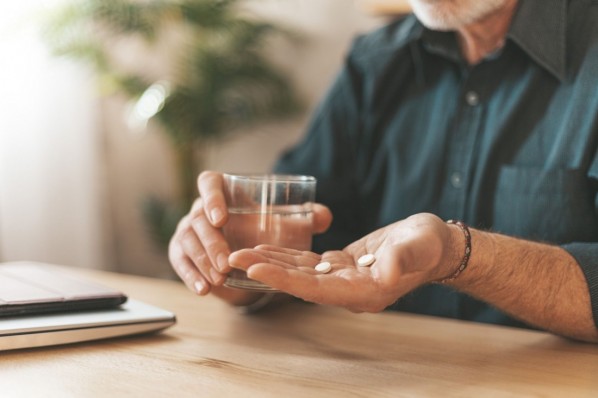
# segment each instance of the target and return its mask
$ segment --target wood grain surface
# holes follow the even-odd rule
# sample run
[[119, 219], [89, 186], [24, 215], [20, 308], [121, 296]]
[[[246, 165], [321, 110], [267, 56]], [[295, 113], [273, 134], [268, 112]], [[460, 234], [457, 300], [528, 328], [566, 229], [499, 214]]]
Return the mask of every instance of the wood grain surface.
[[131, 337], [48, 348], [0, 352], [0, 397], [12, 397], [342, 397], [514, 397], [598, 397], [598, 346], [569, 341], [546, 333], [397, 313], [353, 314], [344, 310], [294, 302], [257, 315], [245, 315], [216, 299], [195, 297], [181, 283], [100, 272], [76, 270], [89, 278], [123, 290], [130, 296], [175, 312], [178, 324], [160, 334]]

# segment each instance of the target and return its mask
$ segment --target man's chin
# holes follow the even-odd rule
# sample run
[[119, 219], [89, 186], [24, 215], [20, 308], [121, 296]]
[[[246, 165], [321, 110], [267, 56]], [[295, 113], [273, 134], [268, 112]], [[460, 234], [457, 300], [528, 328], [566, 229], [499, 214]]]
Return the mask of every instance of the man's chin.
[[445, 31], [443, 32], [453, 31], [457, 30], [461, 25], [452, 24], [441, 21], [436, 20], [430, 21], [425, 21], [420, 18], [417, 19], [427, 28], [431, 30], [438, 31]]
[[414, 14], [423, 25], [430, 29], [440, 31], [453, 31], [472, 24], [485, 18], [507, 4], [508, 0], [484, 0], [486, 2], [481, 2], [482, 0], [471, 0], [438, 2], [423, 0], [413, 0], [410, 1]]
[[463, 26], [467, 25], [467, 21], [457, 20], [453, 18], [431, 17], [428, 15], [419, 15], [416, 13], [417, 18], [426, 28], [437, 31], [454, 31]]

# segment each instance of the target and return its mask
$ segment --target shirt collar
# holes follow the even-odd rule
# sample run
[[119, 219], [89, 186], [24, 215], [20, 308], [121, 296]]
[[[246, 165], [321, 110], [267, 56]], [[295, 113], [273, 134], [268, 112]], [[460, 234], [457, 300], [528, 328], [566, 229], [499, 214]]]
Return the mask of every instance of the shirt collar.
[[536, 62], [560, 80], [564, 80], [566, 73], [566, 34], [567, 0], [520, 0], [519, 8], [514, 16], [509, 32], [507, 36], [521, 48]]
[[[564, 80], [566, 73], [566, 36], [567, 0], [519, 0], [518, 9], [515, 13], [507, 37], [515, 43], [537, 63], [560, 80]], [[414, 40], [421, 39], [428, 50], [456, 61], [460, 59], [460, 53], [453, 32], [441, 32], [433, 31], [423, 27], [420, 22], [416, 22], [412, 28], [409, 39]]]

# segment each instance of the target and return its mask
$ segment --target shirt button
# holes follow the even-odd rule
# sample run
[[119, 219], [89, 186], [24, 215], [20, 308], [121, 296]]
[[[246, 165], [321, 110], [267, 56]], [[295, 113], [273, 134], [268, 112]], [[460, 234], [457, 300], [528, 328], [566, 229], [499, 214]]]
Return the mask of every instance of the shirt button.
[[461, 188], [463, 184], [463, 180], [462, 175], [460, 172], [453, 172], [450, 177], [450, 182], [453, 187], [459, 189], [457, 188]]
[[473, 106], [475, 106], [479, 104], [479, 95], [474, 91], [470, 91], [466, 93], [465, 98], [466, 101], [468, 105]]

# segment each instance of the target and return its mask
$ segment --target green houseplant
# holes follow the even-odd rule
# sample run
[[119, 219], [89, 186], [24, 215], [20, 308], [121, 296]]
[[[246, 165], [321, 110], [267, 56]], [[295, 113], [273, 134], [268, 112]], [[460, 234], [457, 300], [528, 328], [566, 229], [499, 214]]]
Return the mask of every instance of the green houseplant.
[[[298, 110], [298, 102], [288, 78], [272, 64], [264, 54], [264, 47], [271, 36], [285, 31], [273, 24], [257, 20], [240, 11], [242, 0], [74, 0], [57, 10], [50, 18], [44, 35], [55, 53], [87, 62], [96, 71], [105, 90], [117, 90], [136, 100], [132, 116], [142, 123], [151, 118], [158, 120], [176, 152], [180, 193], [177, 203], [166, 203], [158, 198], [148, 198], [144, 204], [144, 214], [149, 227], [157, 241], [165, 246], [173, 232], [177, 221], [188, 208], [196, 195], [195, 178], [202, 169], [202, 151], [207, 142], [220, 139], [230, 133], [244, 131], [239, 127], [267, 119], [287, 116]], [[157, 79], [144, 73], [143, 68], [133, 72], [119, 65], [112, 49], [116, 40], [132, 39], [142, 43], [151, 57], [161, 59], [174, 66], [167, 79]], [[155, 50], [167, 32], [178, 32], [165, 49]]]

